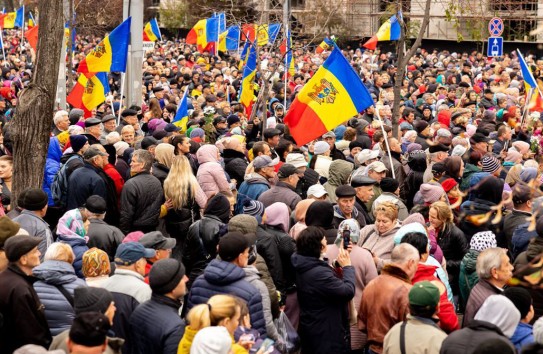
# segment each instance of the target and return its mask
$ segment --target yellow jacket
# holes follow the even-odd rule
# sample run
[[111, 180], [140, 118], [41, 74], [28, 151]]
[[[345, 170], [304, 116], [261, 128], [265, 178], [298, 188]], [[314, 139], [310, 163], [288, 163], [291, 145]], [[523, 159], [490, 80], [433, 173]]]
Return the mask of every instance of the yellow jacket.
[[189, 326], [187, 326], [186, 325], [184, 334], [180, 342], [178, 349], [177, 354], [190, 354], [190, 351], [192, 343], [197, 332], [197, 331], [193, 329]]

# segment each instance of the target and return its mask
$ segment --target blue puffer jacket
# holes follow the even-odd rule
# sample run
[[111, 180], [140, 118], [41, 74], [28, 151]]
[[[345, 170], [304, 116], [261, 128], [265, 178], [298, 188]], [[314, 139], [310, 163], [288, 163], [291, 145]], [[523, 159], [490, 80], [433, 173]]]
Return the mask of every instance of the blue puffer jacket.
[[527, 344], [534, 343], [533, 330], [532, 325], [525, 323], [520, 322], [517, 327], [513, 335], [510, 339], [514, 346], [515, 346], [519, 353], [521, 352], [521, 348]]
[[48, 260], [33, 269], [33, 275], [39, 279], [33, 286], [41, 302], [45, 307], [45, 314], [52, 336], [57, 335], [65, 330], [69, 329], [75, 316], [73, 308], [61, 292], [57, 289], [55, 285], [61, 286], [69, 292], [73, 298], [74, 289], [86, 285], [85, 281], [76, 277], [73, 267], [69, 263], [60, 261]]
[[219, 294], [229, 294], [234, 295], [246, 301], [249, 308], [250, 318], [252, 328], [257, 329], [262, 336], [266, 335], [265, 321], [263, 312], [262, 299], [259, 290], [245, 280], [245, 273], [243, 269], [231, 263], [215, 259], [214, 258], [199, 277], [194, 281], [188, 297], [187, 310], [198, 304], [204, 304], [213, 296]]
[[129, 322], [131, 336], [130, 347], [130, 353], [135, 354], [176, 354], [185, 330], [185, 322], [178, 314], [180, 303], [163, 295], [154, 293], [151, 299], [139, 305], [131, 315]]
[[84, 278], [82, 271], [82, 257], [85, 252], [89, 249], [86, 242], [85, 238], [79, 237], [75, 237], [63, 235], [58, 235], [58, 241], [67, 244], [71, 246], [75, 256], [73, 267], [78, 278]]
[[62, 152], [58, 138], [52, 137], [49, 144], [44, 173], [43, 186], [43, 190], [47, 193], [48, 197], [48, 205], [53, 207], [54, 203], [52, 195], [50, 188], [55, 176], [60, 168], [61, 163], [60, 162], [62, 156]]

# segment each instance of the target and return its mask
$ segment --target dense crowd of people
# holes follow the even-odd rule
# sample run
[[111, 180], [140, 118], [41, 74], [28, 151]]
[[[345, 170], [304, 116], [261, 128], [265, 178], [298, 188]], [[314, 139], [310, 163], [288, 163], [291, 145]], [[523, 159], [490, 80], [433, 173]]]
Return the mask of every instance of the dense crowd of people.
[[[31, 80], [34, 57], [28, 46], [19, 47], [17, 33], [7, 31], [2, 63], [0, 165], [1, 216], [0, 221], [0, 353], [189, 353], [543, 353], [543, 297], [540, 272], [543, 248], [542, 185], [543, 109], [537, 98], [527, 97], [517, 56], [511, 53], [496, 61], [477, 52], [453, 53], [422, 48], [411, 58], [401, 85], [400, 136], [392, 135], [393, 87], [397, 65], [394, 54], [348, 47], [342, 51], [371, 93], [375, 104], [309, 144], [299, 147], [283, 120], [294, 99], [328, 56], [295, 42], [294, 55], [296, 74], [285, 79], [281, 54], [265, 49], [259, 52], [260, 68], [254, 87], [256, 98], [261, 87], [269, 87], [268, 103], [254, 106], [254, 119], [238, 101], [242, 75], [239, 55], [200, 53], [182, 40], [159, 41], [143, 62], [142, 106], [125, 106], [120, 98], [118, 73], [109, 73], [112, 94], [87, 117], [80, 108], [55, 111], [42, 187], [23, 190], [12, 204], [13, 151], [9, 125], [16, 111], [18, 94]], [[172, 123], [182, 95], [188, 89], [189, 117], [186, 131]], [[96, 42], [93, 37], [78, 37], [74, 69]], [[543, 83], [543, 61], [527, 58], [535, 77]]]

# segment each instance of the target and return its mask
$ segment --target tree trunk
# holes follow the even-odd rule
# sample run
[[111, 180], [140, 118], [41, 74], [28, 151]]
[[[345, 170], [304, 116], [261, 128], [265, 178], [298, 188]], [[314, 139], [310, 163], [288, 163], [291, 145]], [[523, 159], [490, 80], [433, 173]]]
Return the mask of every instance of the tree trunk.
[[19, 193], [26, 188], [41, 188], [44, 174], [45, 159], [47, 153], [52, 126], [59, 67], [60, 52], [63, 39], [63, 0], [58, 0], [39, 1], [40, 27], [35, 67], [32, 82], [20, 94], [17, 110], [10, 127], [10, 132], [13, 143], [14, 166], [12, 198], [12, 208], [16, 206], [16, 200]]
[[[397, 46], [398, 68], [395, 76], [393, 109], [392, 124], [392, 128], [393, 136], [399, 137], [399, 124], [398, 126], [401, 95], [401, 89], [407, 64], [416, 51], [420, 46], [422, 38], [428, 27], [430, 18], [430, 10], [431, 0], [426, 0], [423, 20], [419, 32], [415, 41], [407, 53], [404, 53], [404, 45], [407, 33], [404, 21], [400, 21], [402, 34]], [[401, 2], [399, 2], [398, 7], [400, 10], [401, 6]]]

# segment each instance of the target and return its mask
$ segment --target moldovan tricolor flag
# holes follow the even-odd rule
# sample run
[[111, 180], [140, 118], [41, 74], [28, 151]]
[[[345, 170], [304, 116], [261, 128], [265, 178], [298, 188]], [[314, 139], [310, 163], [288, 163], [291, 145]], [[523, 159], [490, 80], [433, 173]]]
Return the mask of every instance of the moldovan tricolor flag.
[[370, 94], [359, 77], [338, 48], [334, 48], [331, 54], [310, 80], [301, 90], [290, 107], [284, 120], [298, 146], [304, 145], [326, 133], [370, 106], [374, 104]]
[[67, 97], [67, 102], [74, 107], [82, 109], [85, 111], [85, 117], [90, 116], [92, 110], [105, 101], [105, 97], [110, 91], [110, 86], [109, 88], [107, 73], [101, 72], [95, 74], [80, 74], [76, 84], [70, 93]]
[[398, 13], [389, 18], [379, 29], [376, 35], [370, 38], [367, 42], [363, 44], [363, 48], [364, 47], [371, 50], [375, 50], [378, 42], [381, 41], [394, 41], [399, 39], [401, 35], [401, 28], [400, 24], [397, 20], [402, 18], [402, 13], [398, 11]]
[[143, 40], [146, 41], [153, 41], [162, 40], [161, 34], [156, 18], [154, 18], [148, 22], [144, 27], [143, 34]]
[[97, 45], [86, 57], [79, 65], [78, 70], [79, 73], [112, 72], [125, 72], [128, 52], [128, 47], [130, 36], [131, 17], [128, 17], [125, 21], [116, 28]]
[[179, 105], [178, 109], [174, 118], [171, 123], [179, 127], [184, 133], [187, 129], [188, 115], [188, 105], [187, 96], [188, 88], [187, 88], [184, 93]]
[[249, 52], [248, 58], [243, 71], [243, 75], [242, 79], [241, 88], [239, 96], [239, 102], [249, 111], [253, 103], [254, 95], [253, 81], [256, 75], [256, 67], [257, 61], [256, 50], [255, 45], [252, 45]]
[[189, 32], [186, 38], [186, 44], [196, 44], [198, 51], [202, 53], [207, 50], [208, 51], [211, 49], [207, 47], [212, 43], [218, 42], [219, 38], [218, 27], [218, 17], [199, 20], [195, 25]]

